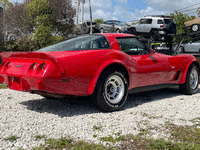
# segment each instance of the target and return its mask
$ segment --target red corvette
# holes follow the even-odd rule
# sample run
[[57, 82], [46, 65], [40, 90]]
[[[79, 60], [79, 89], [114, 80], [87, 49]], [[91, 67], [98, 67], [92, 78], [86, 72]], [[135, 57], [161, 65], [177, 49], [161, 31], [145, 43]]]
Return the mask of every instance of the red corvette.
[[188, 54], [173, 56], [166, 55], [154, 52], [151, 48], [150, 50], [133, 35], [127, 34], [107, 33], [109, 34], [96, 34], [79, 36], [51, 46], [43, 48], [34, 52], [6, 52], [0, 53], [0, 56], [3, 60], [0, 66], [0, 83], [6, 83], [10, 89], [39, 94], [45, 97], [63, 97], [70, 95], [86, 96], [91, 95], [91, 99], [102, 111], [113, 111], [122, 107], [126, 101], [128, 93], [134, 93], [168, 87], [174, 85], [179, 85], [181, 91], [186, 94], [194, 94], [198, 90], [200, 65], [198, 60], [193, 56]]

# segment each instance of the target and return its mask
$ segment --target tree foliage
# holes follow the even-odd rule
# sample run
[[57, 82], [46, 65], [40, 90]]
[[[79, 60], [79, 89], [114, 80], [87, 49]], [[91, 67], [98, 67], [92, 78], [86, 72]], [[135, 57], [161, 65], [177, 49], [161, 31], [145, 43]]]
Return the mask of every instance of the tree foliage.
[[63, 36], [66, 36], [73, 31], [74, 23], [72, 19], [74, 16], [75, 12], [71, 4], [70, 0], [32, 0], [29, 4], [23, 3], [16, 3], [12, 5], [6, 10], [5, 15], [5, 30], [4, 32], [8, 41], [7, 49], [29, 51], [35, 50], [55, 43], [61, 40]]
[[98, 23], [96, 24], [98, 25], [104, 22], [103, 18], [98, 18], [93, 20], [95, 21], [94, 22]]
[[[185, 21], [186, 22], [192, 20], [196, 17], [194, 16], [189, 16], [188, 14], [184, 14], [180, 12], [177, 12], [176, 10], [176, 12], [170, 15], [175, 21], [176, 22], [177, 34], [182, 34], [190, 32], [183, 29]], [[180, 38], [175, 38], [176, 43], [179, 43], [180, 42]], [[185, 40], [187, 40], [186, 38]]]

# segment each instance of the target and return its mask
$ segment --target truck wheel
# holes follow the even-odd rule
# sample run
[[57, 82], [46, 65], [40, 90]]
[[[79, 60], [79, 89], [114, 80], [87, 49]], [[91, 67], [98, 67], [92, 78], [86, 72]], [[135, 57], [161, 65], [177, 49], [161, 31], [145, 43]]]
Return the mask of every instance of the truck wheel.
[[151, 40], [155, 40], [154, 41], [158, 40], [159, 37], [158, 32], [159, 31], [153, 30], [150, 32], [150, 36]]
[[180, 85], [179, 86], [179, 87], [182, 93], [183, 92], [185, 94], [190, 95], [196, 93], [198, 89], [199, 81], [199, 70], [196, 65], [192, 64], [189, 68], [187, 72], [186, 79], [185, 83]]
[[118, 70], [111, 69], [103, 72], [103, 73], [100, 77], [97, 83], [94, 93], [93, 93], [91, 98], [92, 102], [94, 102], [97, 107], [104, 111], [108, 112], [120, 109], [124, 104], [126, 101], [128, 94], [128, 85], [127, 80], [123, 73], [122, 72]]

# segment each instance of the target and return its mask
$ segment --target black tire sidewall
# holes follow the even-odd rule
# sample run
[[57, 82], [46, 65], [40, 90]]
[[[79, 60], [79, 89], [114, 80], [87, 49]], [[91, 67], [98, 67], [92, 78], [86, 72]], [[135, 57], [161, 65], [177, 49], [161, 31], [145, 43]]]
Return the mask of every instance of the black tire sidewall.
[[190, 80], [189, 82], [190, 78], [190, 75], [192, 70], [195, 69], [196, 69], [196, 70], [198, 74], [198, 84], [199, 82], [199, 70], [196, 65], [192, 64], [189, 68], [186, 76], [186, 80], [185, 84], [181, 85], [180, 86], [181, 89], [183, 93], [188, 94], [188, 95], [195, 94], [197, 92], [198, 88], [198, 86], [194, 89], [192, 89], [190, 85]]
[[[159, 31], [153, 30], [150, 32], [150, 36], [151, 40], [155, 40], [154, 41], [158, 40], [159, 37], [158, 32]], [[153, 35], [154, 35], [154, 36], [153, 37]]]
[[[97, 96], [96, 94], [97, 101], [97, 105], [101, 110], [105, 111], [109, 112], [107, 111], [112, 111], [120, 109], [124, 104], [126, 101], [128, 94], [128, 85], [127, 80], [123, 73], [120, 71], [116, 71], [118, 70], [114, 71], [111, 70], [104, 72], [100, 78], [99, 77], [99, 82], [97, 84], [97, 88], [96, 86], [97, 90], [96, 92]], [[107, 99], [105, 95], [105, 91], [104, 91], [107, 80], [112, 76], [115, 75], [119, 76], [122, 80], [123, 81], [125, 90], [124, 93], [123, 97], [120, 102], [119, 102], [115, 104], [110, 103]]]

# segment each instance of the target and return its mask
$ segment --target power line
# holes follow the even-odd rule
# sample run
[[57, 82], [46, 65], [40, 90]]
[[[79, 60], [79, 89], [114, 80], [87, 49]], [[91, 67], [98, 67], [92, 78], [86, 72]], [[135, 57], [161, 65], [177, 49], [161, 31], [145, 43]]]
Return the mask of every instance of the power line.
[[178, 11], [192, 7], [200, 4], [200, 3], [196, 3], [196, 4], [186, 7], [181, 9], [175, 10], [173, 11]]
[[[178, 12], [184, 12], [191, 11], [192, 10], [193, 12], [195, 8], [193, 8], [194, 9], [190, 9], [181, 11]], [[199, 7], [196, 8], [197, 10], [198, 8]]]

